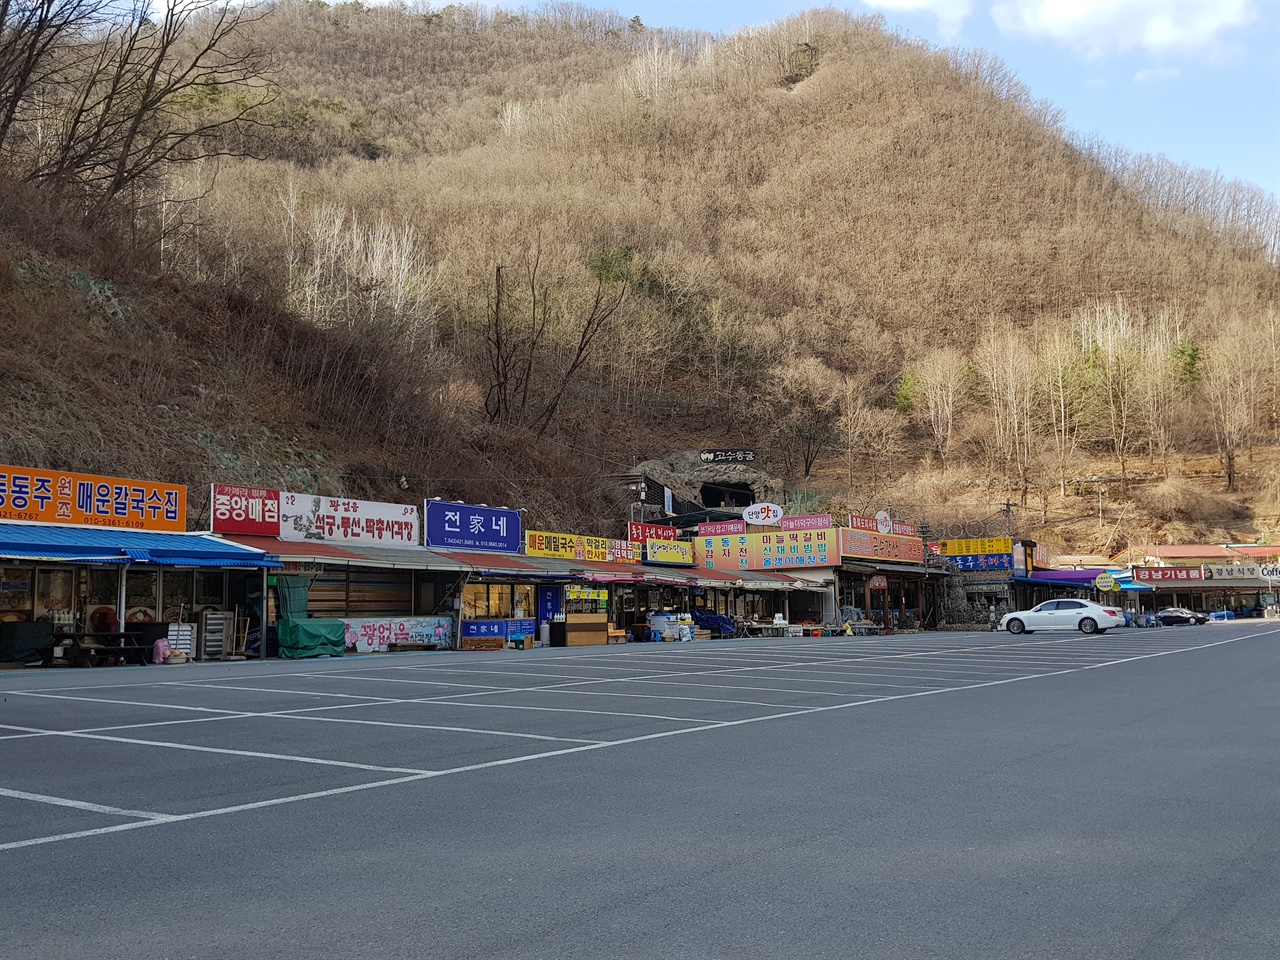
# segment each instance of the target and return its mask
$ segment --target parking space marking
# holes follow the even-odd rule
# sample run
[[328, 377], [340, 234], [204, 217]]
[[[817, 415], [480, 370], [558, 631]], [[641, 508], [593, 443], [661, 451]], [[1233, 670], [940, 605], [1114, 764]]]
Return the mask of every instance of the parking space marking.
[[532, 734], [519, 732], [490, 730], [474, 728], [386, 721], [356, 719], [343, 717], [312, 716], [297, 714], [275, 714], [272, 718], [277, 719], [316, 722], [340, 723], [395, 728], [417, 729], [527, 739], [541, 741], [587, 744], [595, 744], [605, 742], [600, 740]]
[[176, 750], [236, 756], [257, 759], [275, 760], [388, 773], [400, 773], [424, 775], [435, 771], [412, 768], [390, 767], [296, 755], [280, 754], [149, 740], [65, 731], [52, 731], [9, 725], [0, 725], [0, 729], [7, 729], [38, 733], [45, 733], [53, 737], [75, 738]]
[[[309, 758], [180, 745], [179, 749], [316, 763], [408, 774], [400, 777], [173, 816], [156, 814], [160, 818], [0, 844], [0, 851], [159, 825], [218, 816], [458, 774], [679, 736], [709, 730], [717, 730], [886, 702], [914, 699], [937, 694], [972, 690], [1064, 675], [1081, 671], [1222, 645], [1278, 632], [1274, 629], [1204, 644], [1141, 653], [1100, 663], [1077, 665], [1046, 672], [929, 689], [726, 721], [696, 721], [702, 725], [608, 741], [604, 741], [433, 771], [409, 771]], [[151, 746], [171, 747], [175, 745], [150, 741], [41, 730], [4, 725], [0, 728], [62, 736], [75, 736]], [[539, 709], [491, 703], [473, 704], [454, 702], [445, 705], [491, 709]], [[422, 701], [440, 703], [438, 699]]]
[[172, 815], [146, 811], [131, 810], [59, 797], [22, 791], [0, 787], [0, 796], [81, 810], [96, 813], [153, 821], [167, 821], [172, 819]]

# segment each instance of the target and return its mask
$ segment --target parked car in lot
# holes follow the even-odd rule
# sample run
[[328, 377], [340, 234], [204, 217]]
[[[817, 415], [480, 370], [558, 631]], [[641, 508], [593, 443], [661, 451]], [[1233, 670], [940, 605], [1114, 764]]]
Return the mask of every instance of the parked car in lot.
[[1208, 614], [1179, 607], [1169, 607], [1161, 609], [1154, 615], [1162, 625], [1199, 624], [1208, 623], [1209, 618]]
[[1100, 605], [1091, 601], [1074, 599], [1046, 601], [1028, 610], [1006, 613], [1000, 621], [1000, 628], [1014, 634], [1032, 633], [1038, 630], [1053, 629], [1077, 629], [1086, 634], [1103, 633], [1110, 628], [1125, 625], [1125, 616], [1119, 608]]

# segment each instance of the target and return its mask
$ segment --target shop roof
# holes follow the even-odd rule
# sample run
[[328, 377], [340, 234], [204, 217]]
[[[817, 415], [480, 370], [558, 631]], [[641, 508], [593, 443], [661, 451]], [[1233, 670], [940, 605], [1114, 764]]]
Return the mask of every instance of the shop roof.
[[1116, 557], [1144, 557], [1164, 561], [1186, 562], [1192, 560], [1202, 560], [1210, 562], [1232, 561], [1245, 557], [1265, 559], [1280, 555], [1280, 545], [1244, 545], [1238, 546], [1215, 544], [1173, 544], [1131, 548]]
[[502, 555], [451, 551], [445, 552], [419, 546], [389, 546], [337, 544], [320, 541], [286, 541], [273, 538], [247, 535], [226, 535], [224, 540], [275, 553], [282, 561], [340, 565], [422, 570], [430, 569], [458, 571], [477, 569], [477, 564], [506, 560]]
[[278, 558], [269, 551], [234, 543], [202, 533], [165, 533], [43, 524], [0, 523], [0, 557], [12, 559], [123, 564], [151, 564], [163, 566], [230, 568], [274, 568], [280, 566]]

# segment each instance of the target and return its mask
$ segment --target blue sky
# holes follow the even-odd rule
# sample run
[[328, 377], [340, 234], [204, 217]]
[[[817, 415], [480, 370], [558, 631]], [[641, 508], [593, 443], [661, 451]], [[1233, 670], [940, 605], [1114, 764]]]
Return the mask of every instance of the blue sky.
[[[859, 13], [882, 13], [890, 27], [923, 38], [936, 45], [983, 48], [1001, 58], [1038, 98], [1047, 99], [1064, 112], [1068, 127], [1139, 153], [1160, 153], [1186, 165], [1220, 171], [1226, 178], [1250, 181], [1280, 198], [1280, 0], [837, 0], [829, 5]], [[638, 15], [646, 25], [705, 29], [721, 33], [768, 23], [800, 11], [826, 5], [818, 0], [741, 0], [727, 3], [716, 0], [590, 0], [584, 5], [617, 10], [629, 18]]]

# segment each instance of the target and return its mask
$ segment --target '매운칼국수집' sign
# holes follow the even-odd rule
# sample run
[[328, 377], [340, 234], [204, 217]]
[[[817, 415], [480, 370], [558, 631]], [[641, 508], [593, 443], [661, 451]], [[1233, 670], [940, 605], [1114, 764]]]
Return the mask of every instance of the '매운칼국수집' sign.
[[840, 558], [835, 529], [826, 530], [744, 534], [714, 537], [697, 537], [692, 541], [697, 564], [705, 568], [721, 570], [782, 570], [805, 567], [824, 567], [840, 565]]
[[141, 530], [182, 532], [186, 530], [186, 486], [61, 471], [0, 465], [0, 520], [34, 522]]
[[523, 541], [520, 510], [429, 500], [425, 503], [425, 544], [430, 547], [513, 553], [519, 553]]

